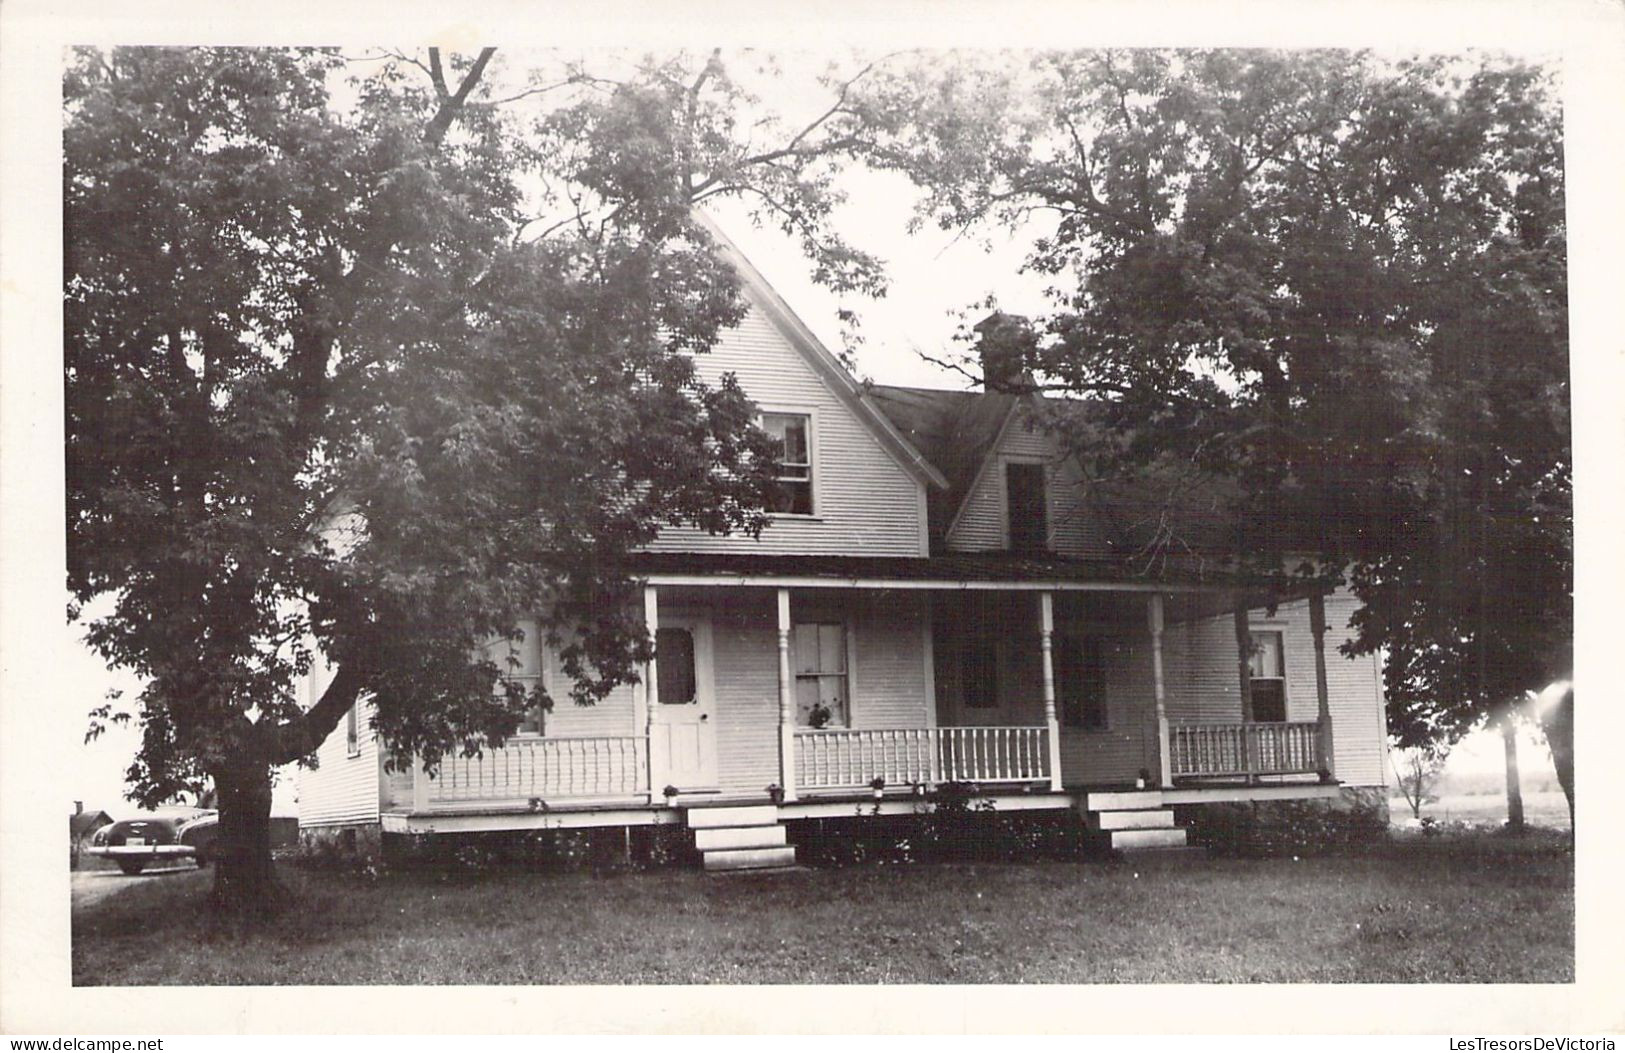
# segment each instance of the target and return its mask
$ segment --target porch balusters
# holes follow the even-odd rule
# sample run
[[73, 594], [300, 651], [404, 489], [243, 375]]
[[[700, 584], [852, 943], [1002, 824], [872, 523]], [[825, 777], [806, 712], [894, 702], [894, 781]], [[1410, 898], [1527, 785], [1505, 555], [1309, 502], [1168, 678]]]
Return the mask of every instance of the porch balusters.
[[777, 592], [777, 633], [780, 761], [780, 784], [783, 790], [783, 799], [788, 802], [796, 800], [794, 684], [791, 675], [790, 650], [791, 622], [789, 589], [779, 588]]
[[1060, 728], [1057, 711], [1053, 651], [1053, 594], [1047, 591], [1040, 593], [1041, 642], [1044, 710], [1047, 733], [1050, 790], [1060, 792], [1063, 787], [1061, 767]]

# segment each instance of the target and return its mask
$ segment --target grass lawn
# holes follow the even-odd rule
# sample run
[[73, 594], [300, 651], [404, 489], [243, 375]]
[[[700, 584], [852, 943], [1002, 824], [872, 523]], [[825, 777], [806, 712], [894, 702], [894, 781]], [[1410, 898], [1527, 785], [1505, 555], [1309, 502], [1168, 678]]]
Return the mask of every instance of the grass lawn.
[[1566, 836], [1538, 831], [1517, 839], [1487, 834], [1401, 839], [1367, 853], [1301, 859], [1216, 859], [1185, 864], [1081, 863], [877, 866], [721, 878], [683, 870], [610, 875], [502, 870], [471, 876], [396, 872], [375, 879], [282, 866], [283, 876], [304, 902], [272, 932], [212, 940], [199, 904], [212, 875], [196, 872], [127, 879], [129, 888], [73, 913], [73, 977], [77, 985], [212, 984], [338, 984], [1196, 982], [1561, 982], [1573, 980], [1573, 867]]

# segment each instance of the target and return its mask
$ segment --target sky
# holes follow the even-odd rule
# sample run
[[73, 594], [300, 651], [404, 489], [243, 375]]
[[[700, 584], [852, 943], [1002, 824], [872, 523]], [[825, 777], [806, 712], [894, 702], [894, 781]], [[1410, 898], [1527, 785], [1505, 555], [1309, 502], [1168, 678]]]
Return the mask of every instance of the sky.
[[[836, 310], [849, 307], [860, 315], [862, 340], [854, 356], [859, 375], [880, 383], [964, 389], [968, 382], [963, 376], [925, 359], [954, 353], [953, 336], [963, 322], [976, 322], [986, 310], [979, 305], [994, 296], [1003, 310], [1032, 314], [1043, 308], [1045, 279], [1022, 272], [1022, 263], [1036, 228], [1014, 233], [992, 228], [961, 233], [926, 224], [915, 233], [907, 229], [917, 193], [900, 174], [853, 171], [844, 181], [848, 199], [833, 215], [833, 224], [852, 244], [883, 259], [890, 284], [885, 298], [838, 297], [811, 281], [810, 268], [795, 244], [776, 229], [754, 227], [739, 203], [710, 201], [706, 209], [830, 350], [840, 351], [843, 339]], [[136, 728], [112, 726], [95, 742], [79, 745], [70, 759], [73, 798], [117, 815], [134, 807], [123, 799], [124, 775], [139, 742]], [[125, 702], [132, 701], [141, 687], [130, 675], [111, 672], [80, 641], [83, 628], [63, 625], [61, 677], [55, 687], [75, 701], [64, 709], [79, 725], [65, 729], [77, 741], [84, 733], [83, 714], [100, 703], [108, 689], [122, 689]], [[803, 52], [781, 60], [785, 75], [761, 90], [765, 100], [793, 121], [797, 114], [821, 110], [826, 96], [819, 90], [803, 91], [823, 59]], [[1461, 770], [1495, 771], [1502, 762], [1498, 737], [1464, 741], [1452, 764]], [[296, 806], [294, 779], [283, 778], [277, 787], [275, 807], [279, 814], [292, 814]], [[1546, 749], [1531, 737], [1523, 751], [1526, 773], [1550, 764]]]

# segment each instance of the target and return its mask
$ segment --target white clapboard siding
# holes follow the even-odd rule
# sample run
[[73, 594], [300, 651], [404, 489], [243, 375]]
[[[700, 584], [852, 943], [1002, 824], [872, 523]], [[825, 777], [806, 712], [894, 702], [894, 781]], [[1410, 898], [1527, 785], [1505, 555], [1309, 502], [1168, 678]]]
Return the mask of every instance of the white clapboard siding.
[[392, 771], [384, 770], [381, 775], [381, 808], [386, 811], [410, 810], [413, 803], [414, 781], [414, 772], [408, 767], [403, 767], [398, 770]]
[[1098, 520], [1090, 515], [1085, 497], [1086, 491], [1077, 464], [1059, 457], [1053, 439], [1018, 410], [1000, 436], [1000, 441], [972, 485], [945, 541], [949, 550], [967, 552], [997, 550], [1008, 548], [1005, 468], [1007, 461], [1046, 463], [1047, 515], [1051, 549], [1061, 554], [1073, 556], [1099, 556], [1108, 552], [1106, 537]]
[[853, 728], [920, 728], [928, 725], [925, 654], [921, 628], [926, 616], [925, 600], [920, 593], [907, 592], [875, 597], [854, 596], [852, 620], [856, 660], [851, 718]]
[[[1339, 646], [1353, 634], [1347, 623], [1359, 603], [1345, 588], [1326, 599], [1326, 660], [1329, 709], [1333, 718], [1336, 778], [1347, 785], [1384, 785], [1386, 732], [1382, 704], [1380, 667], [1373, 656], [1347, 658], [1340, 653]], [[1234, 629], [1230, 615], [1169, 625], [1164, 638], [1169, 716], [1174, 721], [1223, 722], [1240, 720], [1241, 711]], [[1313, 644], [1307, 600], [1282, 605], [1274, 614], [1254, 609], [1248, 618], [1253, 628], [1282, 631], [1286, 667], [1287, 718], [1291, 721], [1315, 721], [1318, 715]]]
[[761, 792], [769, 783], [779, 783], [778, 693], [776, 609], [772, 590], [732, 590], [712, 606], [712, 639], [716, 705], [716, 728], [719, 778], [723, 791]]
[[744, 391], [757, 403], [777, 410], [810, 412], [815, 419], [813, 436], [815, 517], [775, 517], [758, 541], [745, 537], [717, 537], [689, 527], [666, 527], [650, 548], [657, 551], [730, 552], [794, 554], [901, 556], [925, 556], [921, 483], [903, 467], [872, 430], [829, 386], [758, 308], [753, 307], [740, 326], [725, 333], [715, 348], [697, 359], [700, 375], [714, 384], [725, 371], [736, 374]]
[[553, 708], [545, 716], [545, 736], [553, 737], [613, 736], [644, 733], [636, 711], [636, 686], [623, 684], [612, 690], [608, 696], [590, 705], [578, 705], [570, 696], [570, 684], [567, 677], [560, 674], [550, 679], [549, 689], [553, 699]]
[[[719, 776], [723, 791], [753, 792], [780, 781], [778, 725], [777, 625], [773, 594], [768, 590], [730, 590], [712, 604], [713, 665], [716, 685]], [[792, 618], [840, 619], [852, 632], [850, 652], [856, 657], [851, 672], [849, 707], [854, 728], [910, 728], [927, 726], [928, 718], [922, 627], [926, 613], [923, 599], [913, 594], [867, 599], [854, 592], [816, 602], [793, 595]]]
[[[1346, 659], [1338, 650], [1342, 643], [1355, 635], [1348, 622], [1360, 604], [1347, 589], [1341, 589], [1325, 601], [1326, 624], [1328, 696], [1334, 731], [1336, 777], [1345, 784], [1363, 786], [1387, 785], [1387, 731], [1381, 663], [1377, 654]], [[1314, 691], [1312, 652], [1307, 652], [1311, 660], [1307, 673], [1310, 698]], [[1289, 678], [1303, 675], [1296, 667], [1289, 667]], [[1307, 604], [1300, 604], [1304, 609], [1302, 620], [1307, 624]]]
[[1104, 729], [1062, 728], [1061, 739], [1063, 779], [1069, 784], [1118, 783], [1132, 781], [1142, 768], [1155, 772], [1158, 768], [1153, 682], [1149, 638], [1137, 639], [1134, 626], [1124, 626], [1121, 635], [1102, 635], [1103, 659], [1105, 667], [1107, 723]]
[[[358, 754], [350, 757], [347, 746], [347, 722], [343, 718], [317, 749], [318, 768], [300, 768], [297, 776], [299, 821], [302, 827], [357, 823], [373, 823], [379, 820], [381, 792], [379, 748], [371, 728], [372, 704], [359, 702], [358, 721]], [[319, 660], [308, 681], [309, 698], [313, 702], [325, 690], [333, 672]]]

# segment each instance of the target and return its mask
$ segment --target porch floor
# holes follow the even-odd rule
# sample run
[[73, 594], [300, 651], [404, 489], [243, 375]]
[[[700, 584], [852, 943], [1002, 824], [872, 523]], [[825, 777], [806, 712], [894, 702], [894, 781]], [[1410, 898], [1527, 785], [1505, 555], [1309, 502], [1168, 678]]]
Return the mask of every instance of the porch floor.
[[[763, 793], [721, 793], [681, 795], [673, 806], [637, 798], [559, 804], [536, 810], [526, 802], [484, 802], [440, 807], [425, 811], [399, 809], [383, 812], [379, 818], [386, 833], [466, 832], [600, 826], [682, 824], [691, 809], [750, 806], [772, 803]], [[982, 795], [996, 811], [1069, 810], [1087, 806], [1090, 794], [1137, 792], [1159, 795], [1163, 805], [1337, 797], [1343, 787], [1338, 782], [1279, 782], [1248, 785], [1240, 782], [1181, 782], [1170, 788], [1137, 791], [1131, 783], [1100, 783], [1071, 786], [1059, 793], [1043, 789], [992, 789]], [[809, 794], [778, 806], [785, 820], [857, 815], [905, 815], [930, 799], [905, 792], [883, 792], [878, 799], [873, 792], [835, 791]]]

